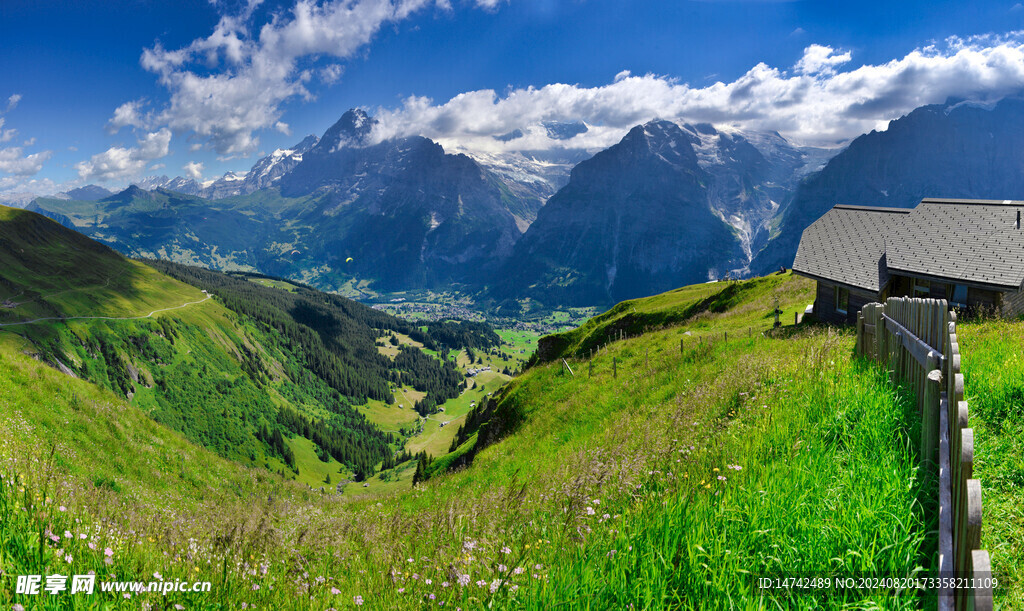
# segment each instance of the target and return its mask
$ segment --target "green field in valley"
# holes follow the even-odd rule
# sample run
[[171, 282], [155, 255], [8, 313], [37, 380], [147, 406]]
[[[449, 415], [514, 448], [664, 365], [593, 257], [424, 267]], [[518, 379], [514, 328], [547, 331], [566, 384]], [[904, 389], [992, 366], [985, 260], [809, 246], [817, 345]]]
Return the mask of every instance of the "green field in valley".
[[[197, 570], [219, 584], [212, 594], [166, 599], [198, 609], [243, 601], [265, 608], [343, 608], [360, 599], [373, 608], [423, 608], [425, 604], [469, 608], [680, 608], [787, 607], [795, 599], [801, 607], [914, 608], [929, 604], [926, 595], [859, 592], [793, 598], [757, 588], [751, 576], [789, 571], [914, 575], [928, 572], [935, 550], [915, 479], [916, 413], [909, 398], [890, 386], [880, 371], [852, 357], [852, 334], [808, 324], [764, 336], [776, 297], [786, 311], [802, 310], [813, 294], [812, 283], [785, 275], [720, 286], [715, 294], [703, 285], [628, 305], [644, 315], [639, 333], [623, 341], [609, 341], [622, 310], [567, 338], [565, 348], [601, 344], [593, 363], [567, 352], [575, 377], [554, 363], [536, 365], [498, 392], [489, 390], [497, 377], [460, 397], [444, 417], [460, 417], [468, 402], [493, 391], [487, 444], [475, 430], [455, 455], [439, 455], [428, 482], [409, 488], [413, 463], [405, 463], [383, 481], [347, 484], [344, 495], [322, 494], [258, 468], [244, 468], [200, 450], [202, 460], [173, 458], [186, 442], [106, 390], [67, 378], [3, 343], [4, 426], [22, 433], [4, 441], [0, 512], [14, 544], [3, 547], [5, 575], [50, 569], [181, 576]], [[72, 527], [88, 537], [65, 548], [76, 559], [68, 566], [44, 540], [38, 560], [39, 533]], [[163, 555], [191, 537], [199, 554], [191, 560]], [[472, 465], [448, 474], [439, 469], [472, 447]], [[84, 544], [90, 541], [113, 550], [113, 566]], [[109, 427], [100, 404], [123, 414], [119, 427]], [[176, 507], [173, 530], [157, 518], [161, 507]], [[153, 460], [171, 460], [160, 468], [167, 480], [152, 478]], [[44, 490], [47, 473], [65, 483]], [[90, 458], [82, 458], [83, 441], [73, 435], [87, 435]], [[49, 438], [57, 442], [53, 461], [46, 459]], [[371, 405], [378, 418], [395, 406]], [[100, 531], [92, 526], [117, 516], [111, 527]], [[16, 511], [27, 502], [39, 511]], [[120, 503], [135, 498], [127, 512]]]

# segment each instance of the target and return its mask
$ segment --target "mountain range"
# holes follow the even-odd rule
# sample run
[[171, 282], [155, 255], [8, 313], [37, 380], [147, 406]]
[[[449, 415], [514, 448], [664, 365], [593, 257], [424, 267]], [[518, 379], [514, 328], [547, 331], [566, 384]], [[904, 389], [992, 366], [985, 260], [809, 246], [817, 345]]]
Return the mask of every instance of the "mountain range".
[[[1024, 100], [1008, 99], [990, 106], [955, 101], [923, 107], [891, 123], [889, 130], [862, 135], [842, 150], [794, 146], [779, 134], [656, 120], [632, 128], [619, 143], [596, 153], [569, 148], [535, 152], [452, 154], [428, 138], [414, 136], [381, 140], [374, 137], [375, 120], [360, 109], [351, 109], [324, 133], [260, 159], [247, 174], [231, 174], [203, 184], [180, 177], [149, 179], [114, 195], [92, 185], [57, 198], [37, 198], [33, 208], [131, 255], [166, 259], [224, 269], [241, 269], [294, 278], [325, 289], [363, 297], [402, 290], [459, 288], [496, 307], [528, 298], [550, 305], [602, 305], [691, 283], [766, 272], [790, 265], [803, 229], [836, 203], [911, 207], [924, 196], [1018, 198], [1024, 188], [1014, 136], [1024, 128]], [[567, 139], [590, 128], [580, 121], [545, 126], [554, 135]], [[515, 140], [514, 130], [498, 139]]]

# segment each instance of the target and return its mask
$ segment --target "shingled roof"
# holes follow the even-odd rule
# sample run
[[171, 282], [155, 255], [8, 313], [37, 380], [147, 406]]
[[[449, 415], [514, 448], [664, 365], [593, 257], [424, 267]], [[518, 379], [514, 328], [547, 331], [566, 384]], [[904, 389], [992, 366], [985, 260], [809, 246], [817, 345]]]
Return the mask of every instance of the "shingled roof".
[[1019, 211], [1024, 211], [1024, 201], [925, 199], [887, 233], [885, 248], [889, 270], [910, 274], [936, 277], [1015, 290], [1024, 285], [1024, 231], [1016, 226]]
[[792, 270], [798, 273], [876, 292], [889, 282], [886, 255], [886, 234], [901, 225], [912, 209], [836, 205], [803, 232]]

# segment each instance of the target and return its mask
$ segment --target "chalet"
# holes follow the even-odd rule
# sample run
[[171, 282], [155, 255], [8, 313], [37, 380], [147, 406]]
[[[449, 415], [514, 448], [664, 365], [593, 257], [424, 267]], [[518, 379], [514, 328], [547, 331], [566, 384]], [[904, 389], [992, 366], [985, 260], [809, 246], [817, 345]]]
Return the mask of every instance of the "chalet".
[[945, 299], [955, 307], [974, 309], [982, 308], [1007, 316], [1024, 315], [1024, 230], [1020, 227], [1024, 201], [924, 199], [915, 208], [894, 208], [836, 205], [803, 232], [793, 266], [793, 272], [818, 281], [814, 311], [820, 320], [836, 323], [854, 323], [861, 306], [871, 302], [880, 302], [891, 296], [905, 296]]

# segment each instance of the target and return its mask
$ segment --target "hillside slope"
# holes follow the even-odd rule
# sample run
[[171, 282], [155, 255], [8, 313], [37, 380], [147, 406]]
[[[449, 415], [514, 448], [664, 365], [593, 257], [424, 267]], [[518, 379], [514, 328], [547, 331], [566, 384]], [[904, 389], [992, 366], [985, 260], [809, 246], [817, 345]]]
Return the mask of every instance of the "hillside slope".
[[404, 441], [372, 425], [356, 407], [370, 400], [393, 403], [395, 389], [405, 386], [422, 392], [424, 412], [460, 393], [465, 382], [453, 364], [436, 359], [413, 347], [405, 347], [395, 359], [380, 354], [376, 344], [382, 334], [398, 331], [417, 337], [422, 344], [438, 349], [439, 343], [418, 327], [352, 301], [296, 285], [291, 292], [212, 272], [166, 263], [157, 265], [180, 279], [176, 280], [31, 212], [0, 207], [0, 334], [20, 343], [21, 349], [73, 377], [83, 378], [122, 395], [154, 418], [222, 456], [280, 471], [315, 486], [354, 475], [358, 479], [373, 473]]
[[[133, 530], [131, 545], [102, 533], [95, 540], [99, 551], [110, 544], [118, 574], [179, 576], [195, 567], [217, 585], [212, 593], [159, 598], [144, 593], [131, 603], [165, 601], [199, 609], [243, 602], [265, 608], [316, 609], [365, 605], [371, 608], [534, 608], [785, 608], [793, 600], [787, 592], [759, 589], [755, 577], [794, 574], [910, 576], [927, 572], [934, 548], [919, 500], [915, 466], [916, 413], [910, 398], [890, 386], [883, 372], [851, 359], [852, 335], [806, 324], [767, 334], [777, 299], [786, 321], [813, 296], [813, 283], [786, 274], [737, 284], [699, 285], [634, 303], [563, 342], [567, 348], [608, 332], [626, 313], [651, 317], [637, 335], [605, 343], [592, 359], [568, 358], [573, 375], [559, 361], [535, 365], [475, 412], [485, 418], [452, 453], [421, 461], [429, 480], [384, 497], [299, 497], [285, 491], [264, 503], [260, 495], [223, 498], [216, 514], [192, 520], [196, 502], [183, 492], [173, 502], [183, 507], [171, 533], [149, 504], [104, 514], [118, 530]], [[35, 513], [1, 515], [24, 546], [3, 546], [12, 567], [110, 572], [101, 553], [81, 543], [51, 543], [33, 532], [92, 531], [93, 492], [86, 495], [63, 494]], [[913, 608], [929, 604], [926, 594], [860, 590], [801, 595], [807, 606]], [[7, 470], [0, 484], [0, 513], [20, 498], [18, 489], [42, 492], [46, 459], [36, 462], [0, 462]], [[1, 354], [27, 373], [10, 381], [14, 390], [36, 371], [48, 382], [63, 375], [13, 350]], [[7, 410], [29, 423], [11, 442], [32, 438], [39, 414], [29, 398], [15, 394]], [[81, 476], [66, 475], [75, 447], [61, 447], [50, 471], [75, 483]], [[193, 555], [175, 562], [177, 544], [191, 536]], [[5, 459], [32, 451], [9, 442], [0, 447]], [[123, 477], [112, 499], [124, 498], [134, 475]], [[445, 472], [473, 448], [471, 464]], [[507, 415], [515, 419], [503, 431], [491, 427]], [[9, 464], [22, 473], [10, 488], [11, 474]], [[132, 453], [141, 441], [126, 439]]]

